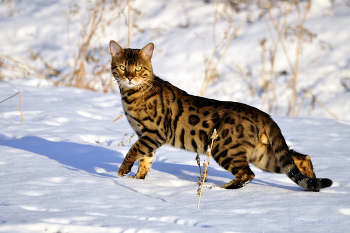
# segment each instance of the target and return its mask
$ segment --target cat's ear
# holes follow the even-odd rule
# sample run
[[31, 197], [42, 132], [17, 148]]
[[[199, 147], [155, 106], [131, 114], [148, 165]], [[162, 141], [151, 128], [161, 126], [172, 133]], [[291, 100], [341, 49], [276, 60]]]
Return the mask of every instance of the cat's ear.
[[124, 51], [121, 46], [117, 43], [115, 41], [111, 40], [109, 45], [110, 47], [110, 52], [112, 57], [117, 56], [124, 52]]
[[150, 43], [146, 45], [140, 52], [143, 56], [149, 60], [151, 60], [153, 54], [154, 48], [154, 44], [152, 43]]

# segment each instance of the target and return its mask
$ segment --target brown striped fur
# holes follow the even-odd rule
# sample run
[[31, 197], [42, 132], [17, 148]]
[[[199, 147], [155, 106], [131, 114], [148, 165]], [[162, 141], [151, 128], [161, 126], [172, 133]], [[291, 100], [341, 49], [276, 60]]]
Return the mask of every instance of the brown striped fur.
[[135, 162], [139, 160], [139, 168], [134, 178], [144, 179], [151, 167], [155, 151], [160, 147], [165, 144], [197, 153], [204, 154], [208, 147], [210, 138], [215, 128], [220, 136], [213, 143], [212, 156], [217, 163], [236, 177], [222, 187], [231, 189], [240, 188], [249, 183], [255, 176], [249, 166], [249, 162], [265, 171], [279, 173], [284, 173], [297, 184], [307, 190], [314, 191], [331, 186], [332, 181], [328, 179], [316, 179], [310, 157], [289, 149], [279, 128], [269, 115], [253, 107], [240, 103], [219, 101], [191, 95], [154, 75], [151, 62], [154, 46], [151, 42], [142, 49], [122, 49], [116, 42], [110, 41], [110, 48], [112, 59], [112, 72], [119, 86], [124, 110], [128, 121], [139, 137], [137, 142], [133, 145], [127, 154], [118, 172], [121, 177], [128, 174]]

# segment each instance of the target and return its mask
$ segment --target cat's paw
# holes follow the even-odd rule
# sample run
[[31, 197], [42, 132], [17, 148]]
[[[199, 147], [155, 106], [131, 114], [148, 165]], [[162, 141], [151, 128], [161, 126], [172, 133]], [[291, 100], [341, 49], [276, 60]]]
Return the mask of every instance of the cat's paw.
[[127, 165], [123, 163], [120, 167], [118, 171], [118, 175], [122, 177], [128, 174], [129, 173], [130, 173], [132, 166], [133, 165]]

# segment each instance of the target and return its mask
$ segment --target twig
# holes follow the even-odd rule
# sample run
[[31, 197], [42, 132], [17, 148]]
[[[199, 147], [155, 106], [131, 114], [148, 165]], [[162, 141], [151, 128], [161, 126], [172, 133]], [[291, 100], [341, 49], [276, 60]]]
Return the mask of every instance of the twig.
[[[219, 43], [217, 45], [216, 38], [216, 26], [218, 19], [219, 8], [220, 0], [217, 0], [216, 5], [213, 26], [213, 32], [212, 30], [213, 38], [213, 51], [210, 57], [206, 60], [205, 56], [204, 58], [205, 66], [205, 73], [203, 82], [200, 91], [199, 95], [204, 96], [207, 89], [212, 79], [215, 75], [218, 67], [221, 61], [230, 47], [230, 46], [232, 42], [236, 37], [241, 24], [236, 27], [231, 34], [231, 29], [233, 29], [233, 24], [232, 20], [230, 20], [227, 28], [226, 31], [225, 35]], [[218, 57], [216, 56], [220, 51], [221, 49], [222, 51], [220, 56], [214, 63], [214, 60]]]
[[[203, 165], [204, 169], [203, 174], [202, 172], [201, 177], [197, 177], [199, 178], [199, 182], [198, 183], [199, 187], [197, 191], [199, 196], [197, 207], [197, 209], [199, 209], [200, 199], [202, 195], [203, 185], [204, 187], [204, 181], [205, 183], [207, 176], [208, 178], [208, 171], [209, 171], [208, 167], [209, 163], [209, 159], [211, 155], [211, 152], [214, 140], [216, 140], [218, 137], [218, 135], [215, 128], [214, 131], [211, 137], [212, 140], [211, 145], [208, 149], [206, 153], [208, 157], [206, 162], [206, 160], [205, 159]], [[199, 158], [198, 154], [197, 155]]]
[[316, 102], [326, 111], [334, 118], [337, 120], [339, 120], [339, 118], [330, 110], [326, 107], [326, 105], [321, 102], [314, 94], [310, 88], [309, 88], [305, 90], [300, 104], [299, 105], [298, 112], [297, 110], [296, 116], [296, 118], [299, 114], [301, 110], [303, 104], [306, 97], [306, 93], [307, 94], [309, 93]]
[[133, 133], [127, 140], [123, 142], [124, 138], [129, 135], [127, 134], [125, 134], [122, 140], [118, 145], [119, 146], [125, 146], [125, 143], [129, 141], [131, 144], [131, 140], [135, 135], [135, 133]]
[[22, 107], [22, 103], [21, 92], [19, 92], [20, 96], [20, 106], [21, 114], [22, 124], [24, 124], [23, 116]]
[[187, 8], [185, 2], [183, 2], [181, 3], [185, 19], [185, 23], [183, 24], [178, 25], [183, 28], [187, 28], [189, 25], [189, 18]]
[[[266, 102], [268, 98], [269, 92], [271, 90], [274, 96], [273, 101], [269, 105], [271, 112], [274, 107], [277, 112], [278, 105], [278, 101], [276, 97], [275, 88], [273, 84], [274, 73], [275, 67], [275, 62], [279, 43], [281, 43], [284, 52], [291, 70], [293, 73], [293, 68], [284, 44], [282, 35], [285, 29], [287, 22], [288, 15], [291, 11], [293, 4], [294, 6], [294, 0], [288, 7], [284, 17], [282, 25], [279, 26], [281, 19], [276, 22], [272, 14], [271, 5], [269, 0], [265, 0], [265, 4], [268, 11], [270, 21], [272, 24], [277, 34], [277, 40], [274, 39], [272, 30], [270, 26], [266, 16], [264, 14], [264, 19], [270, 35], [272, 42], [273, 47], [270, 51], [270, 62], [271, 64], [269, 81], [266, 87], [262, 105], [261, 110], [263, 110]], [[274, 101], [276, 102], [274, 105]]]
[[128, 32], [127, 43], [127, 47], [130, 48], [130, 44], [131, 30], [130, 14], [130, 0], [127, 0], [128, 12], [128, 17], [127, 15], [128, 19], [128, 23], [127, 21], [128, 25]]
[[[196, 159], [198, 167], [199, 167], [199, 174], [203, 174], [201, 172], [200, 159], [200, 155], [197, 153]], [[198, 178], [200, 182], [200, 178], [198, 176]]]
[[7, 100], [11, 99], [12, 98], [18, 94], [20, 94], [20, 108], [21, 112], [22, 124], [24, 124], [23, 117], [22, 107], [22, 103], [21, 92], [19, 92], [6, 99], [1, 101], [0, 104]]
[[115, 122], [122, 118], [124, 116], [122, 115], [121, 115], [112, 122]]

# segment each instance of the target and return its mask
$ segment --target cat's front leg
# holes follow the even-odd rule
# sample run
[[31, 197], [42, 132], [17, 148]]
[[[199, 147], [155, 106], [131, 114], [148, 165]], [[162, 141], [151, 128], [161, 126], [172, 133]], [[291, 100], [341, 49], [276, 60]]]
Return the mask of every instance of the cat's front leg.
[[123, 161], [122, 165], [120, 167], [118, 172], [119, 176], [123, 176], [129, 173], [130, 172], [132, 167], [137, 160], [141, 157], [152, 154], [164, 143], [157, 138], [152, 138], [148, 135], [142, 135], [138, 140], [138, 141], [133, 144]]
[[153, 164], [154, 154], [155, 154], [153, 151], [153, 153], [146, 155], [140, 158], [138, 162], [139, 163], [139, 167], [137, 172], [135, 176], [133, 177], [136, 179], [145, 179], [146, 175], [147, 175], [151, 168], [152, 162]]

